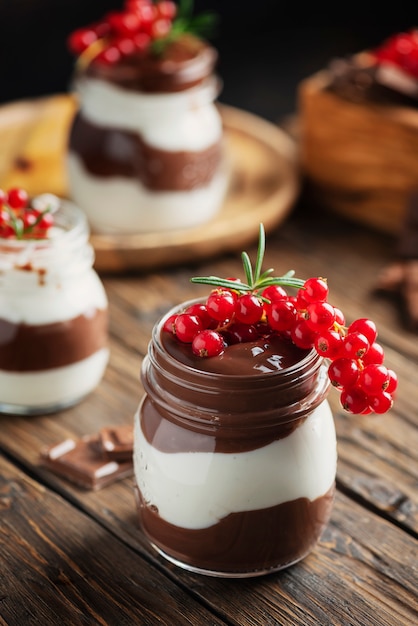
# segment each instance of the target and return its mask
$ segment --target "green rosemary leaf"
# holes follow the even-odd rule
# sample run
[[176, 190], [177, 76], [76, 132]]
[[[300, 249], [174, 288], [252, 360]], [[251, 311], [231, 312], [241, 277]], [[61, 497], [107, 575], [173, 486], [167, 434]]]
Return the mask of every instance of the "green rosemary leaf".
[[217, 15], [213, 13], [207, 12], [191, 18], [189, 24], [189, 31], [199, 36], [208, 38], [215, 34], [215, 30], [218, 25], [219, 20]]
[[244, 270], [247, 282], [252, 289], [254, 285], [254, 281], [253, 272], [250, 259], [248, 254], [244, 251], [241, 255]]
[[223, 288], [232, 289], [239, 291], [251, 291], [251, 287], [244, 283], [221, 278], [214, 276], [209, 276], [205, 277], [193, 277], [190, 279], [192, 283], [196, 283], [210, 285]]
[[254, 280], [256, 284], [260, 277], [261, 270], [264, 259], [265, 251], [265, 232], [264, 227], [262, 223], [260, 223], [259, 230], [259, 239], [257, 253], [255, 269], [254, 276]]
[[273, 268], [270, 268], [266, 270], [259, 276], [257, 283], [257, 285], [258, 287], [258, 283], [266, 278], [271, 274], [275, 271], [274, 270]]
[[192, 15], [194, 8], [194, 0], [180, 0], [178, 10], [177, 16], [176, 20], [180, 18], [190, 18]]
[[259, 282], [257, 286], [259, 289], [263, 289], [269, 286], [274, 285], [280, 285], [286, 287], [290, 287], [298, 289], [304, 287], [305, 280], [289, 277], [285, 275], [280, 277], [273, 277], [267, 278]]

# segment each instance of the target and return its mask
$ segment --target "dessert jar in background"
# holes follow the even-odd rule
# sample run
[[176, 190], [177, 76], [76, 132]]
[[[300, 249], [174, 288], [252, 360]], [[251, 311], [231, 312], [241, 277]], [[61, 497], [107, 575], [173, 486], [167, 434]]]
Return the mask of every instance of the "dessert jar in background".
[[188, 570], [220, 577], [246, 577], [262, 575], [290, 566], [303, 558], [313, 549], [330, 517], [333, 501], [337, 458], [334, 422], [326, 397], [329, 387], [326, 364], [314, 349], [303, 350], [278, 335], [229, 346], [222, 355], [208, 358], [193, 356], [189, 346], [163, 330], [165, 321], [192, 303], [187, 303], [168, 313], [155, 327], [147, 356], [143, 361], [142, 380], [146, 393], [135, 416], [134, 461], [140, 525], [154, 548], [169, 560]]
[[112, 63], [103, 61], [103, 55], [98, 55], [76, 71], [73, 84], [81, 105], [70, 130], [67, 159], [70, 194], [75, 203], [85, 211], [94, 232], [112, 234], [128, 234], [189, 228], [208, 222], [221, 208], [227, 188], [228, 178], [222, 120], [215, 103], [220, 87], [220, 81], [214, 73], [217, 53], [213, 46], [187, 32], [166, 44], [157, 55], [152, 46], [123, 55]]
[[103, 376], [109, 357], [107, 342], [108, 304], [103, 286], [93, 267], [94, 253], [89, 241], [88, 223], [83, 212], [72, 204], [53, 197], [58, 206], [53, 215], [54, 221], [45, 238], [18, 238], [8, 233], [6, 237], [0, 237], [0, 412], [27, 415], [55, 412], [79, 401], [96, 387]]

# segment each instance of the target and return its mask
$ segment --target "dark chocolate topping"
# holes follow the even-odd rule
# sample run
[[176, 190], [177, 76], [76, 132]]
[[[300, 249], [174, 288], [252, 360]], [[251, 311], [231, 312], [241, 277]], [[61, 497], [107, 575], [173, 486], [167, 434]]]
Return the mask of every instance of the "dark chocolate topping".
[[228, 347], [221, 355], [209, 358], [202, 358], [193, 354], [190, 344], [179, 342], [171, 333], [163, 332], [161, 338], [162, 344], [169, 354], [179, 361], [190, 367], [204, 371], [226, 375], [243, 376], [254, 376], [276, 372], [293, 366], [298, 363], [309, 354], [309, 350], [300, 349], [287, 339], [275, 334], [252, 341], [243, 343], [237, 343]]
[[334, 485], [327, 493], [311, 502], [306, 498], [301, 498], [268, 508], [229, 514], [215, 525], [201, 529], [186, 529], [175, 526], [161, 519], [155, 509], [146, 505], [137, 490], [139, 516], [142, 527], [153, 543], [168, 555], [188, 565], [216, 572], [234, 573], [273, 569], [278, 567], [284, 567], [301, 559], [308, 554], [317, 542], [329, 519], [333, 505]]
[[165, 93], [181, 91], [192, 87], [202, 82], [213, 72], [217, 59], [217, 51], [207, 43], [191, 35], [185, 35], [168, 44], [162, 55], [157, 55], [150, 52], [127, 56], [115, 65], [106, 65], [92, 62], [85, 71], [85, 76], [101, 79], [112, 83], [129, 90], [157, 93]]
[[[192, 356], [190, 345], [180, 343], [171, 334], [161, 330], [161, 325], [155, 329], [148, 356], [143, 363], [141, 377], [147, 396], [143, 406], [142, 430], [149, 443], [166, 451], [213, 450], [225, 452], [254, 449], [290, 434], [325, 398], [329, 388], [329, 381], [323, 359], [314, 351], [301, 350], [287, 339], [277, 336], [268, 340], [261, 338], [257, 341], [228, 347], [223, 357], [200, 358]], [[186, 424], [188, 435], [181, 432]]]
[[47, 370], [72, 364], [88, 357], [107, 345], [107, 311], [94, 309], [72, 319], [54, 323], [38, 325], [17, 324], [0, 318], [0, 369], [11, 372], [26, 372]]
[[101, 177], [123, 176], [139, 179], [146, 188], [157, 191], [173, 191], [190, 190], [208, 185], [217, 171], [222, 158], [223, 145], [220, 140], [208, 148], [199, 152], [177, 151], [166, 151], [147, 145], [137, 133], [94, 125], [85, 119], [80, 112], [75, 119], [70, 134], [69, 149], [81, 158], [85, 168], [93, 175]]
[[368, 103], [382, 105], [388, 105], [418, 107], [418, 99], [401, 92], [379, 82], [378, 77], [378, 66], [373, 63], [368, 65], [359, 63], [355, 57], [341, 59], [334, 59], [330, 64], [328, 69], [331, 79], [330, 83], [327, 88], [331, 92], [347, 100], [357, 103]]

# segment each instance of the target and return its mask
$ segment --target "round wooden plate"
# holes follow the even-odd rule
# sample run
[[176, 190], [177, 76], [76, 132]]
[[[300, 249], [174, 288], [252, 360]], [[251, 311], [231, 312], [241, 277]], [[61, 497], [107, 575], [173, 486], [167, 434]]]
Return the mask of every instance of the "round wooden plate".
[[[283, 221], [291, 210], [299, 193], [300, 185], [296, 144], [287, 134], [273, 124], [240, 109], [220, 104], [219, 108], [224, 122], [227, 152], [231, 169], [231, 181], [224, 205], [216, 217], [206, 224], [195, 228], [158, 233], [122, 235], [103, 235], [92, 232], [91, 239], [96, 255], [95, 268], [101, 272], [118, 272], [148, 269], [202, 259], [218, 254], [242, 249], [258, 237], [259, 226], [262, 222], [267, 232]], [[0, 140], [2, 147], [0, 155], [0, 187], [22, 186], [32, 195], [49, 191], [65, 198], [69, 196], [65, 168], [65, 155], [68, 130], [77, 105], [73, 95], [57, 95], [30, 101], [18, 102], [0, 107]]]

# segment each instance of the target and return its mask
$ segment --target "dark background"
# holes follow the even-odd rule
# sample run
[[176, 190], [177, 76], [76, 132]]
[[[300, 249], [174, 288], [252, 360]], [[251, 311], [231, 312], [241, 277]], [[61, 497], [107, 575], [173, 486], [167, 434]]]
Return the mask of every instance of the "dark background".
[[[378, 44], [391, 34], [418, 25], [417, 9], [411, 9], [412, 3], [388, 2], [384, 8], [379, 2], [372, 8], [366, 2], [355, 4], [339, 3], [335, 5], [274, 0], [195, 0], [196, 12], [209, 9], [217, 12], [221, 18], [218, 35], [212, 40], [220, 52], [218, 71], [224, 82], [221, 101], [253, 112], [273, 121], [278, 121], [297, 110], [297, 87], [300, 81], [323, 67], [334, 57], [347, 55]], [[74, 61], [66, 48], [65, 39], [72, 30], [97, 19], [109, 10], [120, 8], [124, 0], [0, 0], [0, 103], [36, 96], [47, 95], [68, 90]]]

